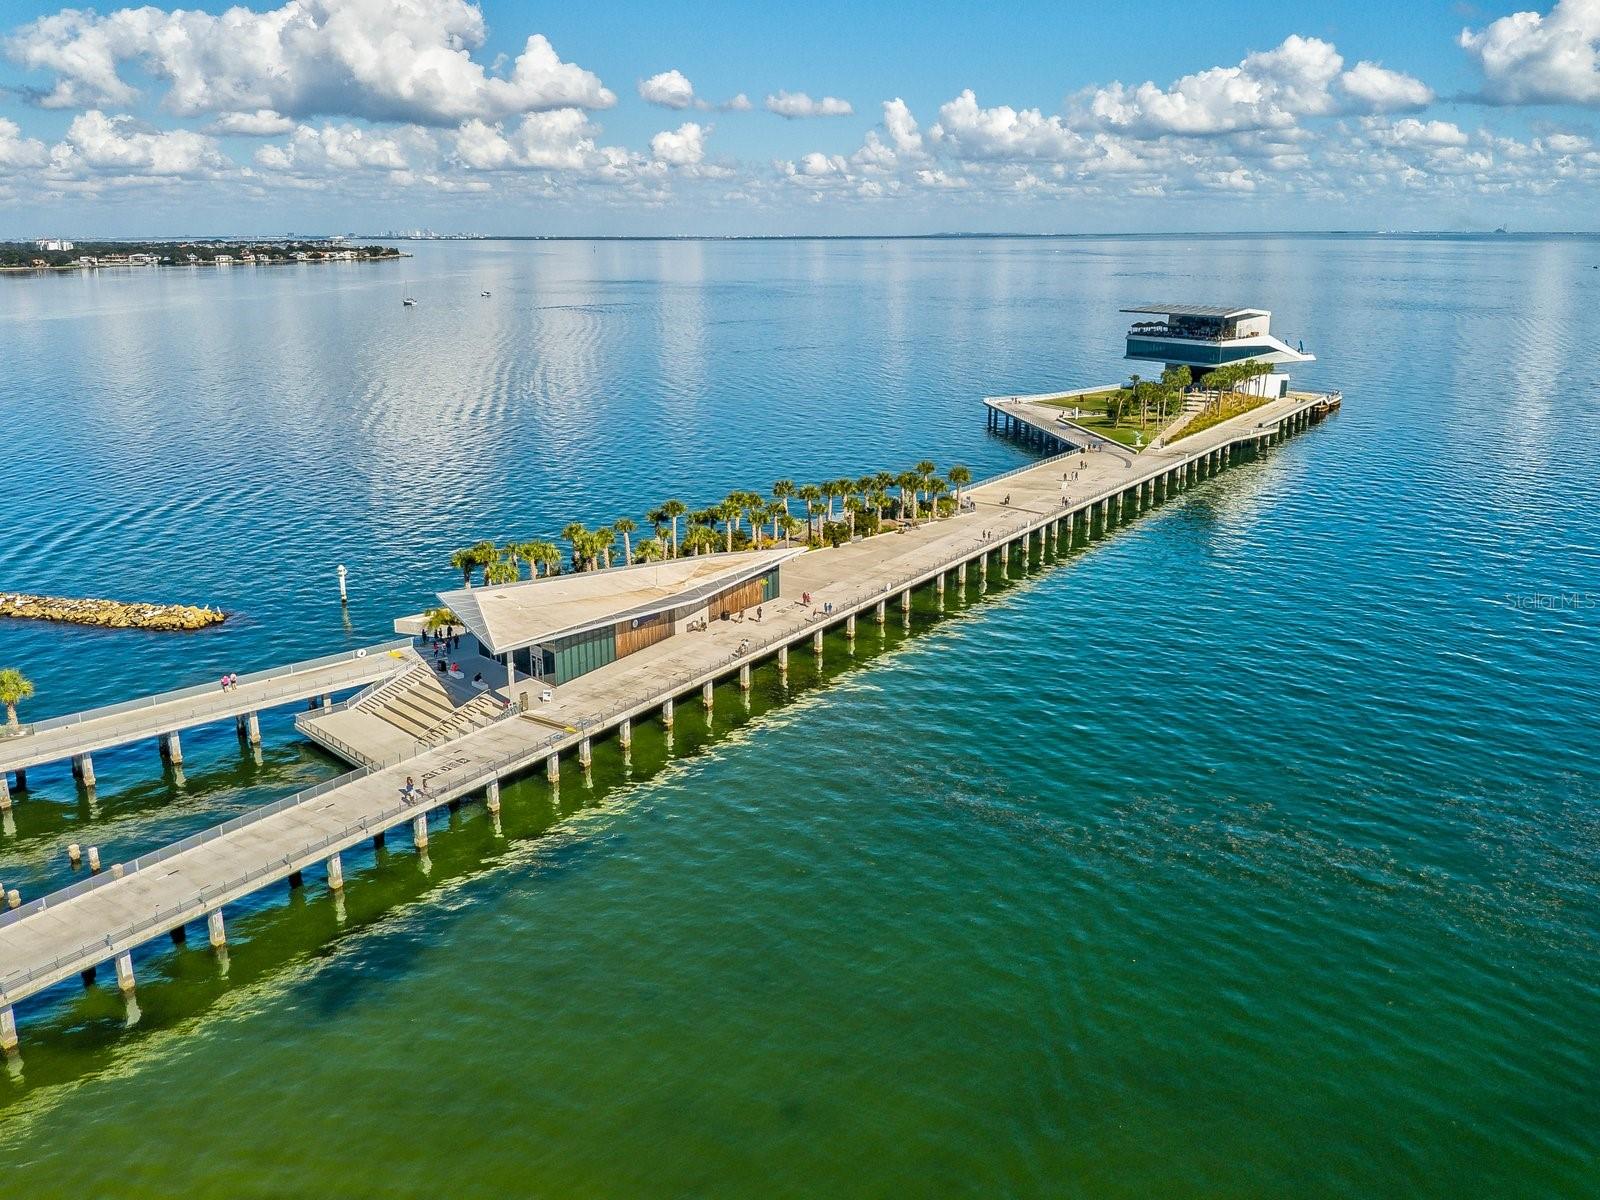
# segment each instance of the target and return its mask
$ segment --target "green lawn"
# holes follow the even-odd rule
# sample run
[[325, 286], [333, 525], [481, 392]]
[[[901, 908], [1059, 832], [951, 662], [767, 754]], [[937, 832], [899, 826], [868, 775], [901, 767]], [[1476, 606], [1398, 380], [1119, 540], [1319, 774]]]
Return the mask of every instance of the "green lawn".
[[1200, 412], [1172, 438], [1174, 442], [1211, 428], [1225, 421], [1258, 408], [1270, 402], [1272, 398], [1240, 393], [1233, 397], [1225, 397], [1218, 409]]
[[[1122, 425], [1112, 426], [1105, 416], [1105, 400], [1118, 389], [1106, 389], [1101, 391], [1039, 402], [1046, 405], [1063, 409], [1074, 423], [1098, 435], [1133, 449], [1136, 434], [1142, 434], [1142, 446], [1147, 446], [1153, 437], [1157, 436], [1165, 423], [1153, 416], [1144, 429], [1140, 430], [1136, 413], [1131, 419], [1125, 415]], [[1081, 410], [1079, 415], [1073, 416], [1073, 409]]]

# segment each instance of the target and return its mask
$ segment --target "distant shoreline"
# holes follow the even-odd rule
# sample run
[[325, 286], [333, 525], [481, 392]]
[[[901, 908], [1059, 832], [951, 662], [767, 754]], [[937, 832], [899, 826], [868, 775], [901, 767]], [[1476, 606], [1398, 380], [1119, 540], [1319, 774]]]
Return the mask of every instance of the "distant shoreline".
[[349, 262], [381, 262], [414, 257], [410, 252], [398, 251], [391, 254], [363, 257], [355, 259], [260, 260], [252, 261], [177, 263], [112, 263], [47, 265], [41, 266], [0, 266], [0, 274], [35, 274], [62, 273], [78, 271], [225, 268], [243, 268], [309, 266], [318, 266]]

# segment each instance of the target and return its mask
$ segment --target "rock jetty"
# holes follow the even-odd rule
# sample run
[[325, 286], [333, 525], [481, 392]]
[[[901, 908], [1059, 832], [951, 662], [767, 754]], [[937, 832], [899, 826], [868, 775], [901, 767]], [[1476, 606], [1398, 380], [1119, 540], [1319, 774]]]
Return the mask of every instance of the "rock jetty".
[[41, 620], [108, 628], [128, 628], [165, 631], [183, 631], [196, 630], [226, 621], [227, 613], [210, 607], [174, 604], [132, 603], [90, 598], [67, 598], [0, 592], [0, 617]]

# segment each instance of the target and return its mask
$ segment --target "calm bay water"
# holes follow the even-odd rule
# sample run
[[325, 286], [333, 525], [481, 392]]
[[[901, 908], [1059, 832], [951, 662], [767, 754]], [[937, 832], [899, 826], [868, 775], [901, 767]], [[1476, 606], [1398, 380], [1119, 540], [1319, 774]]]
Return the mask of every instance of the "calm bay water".
[[[0, 422], [8, 436], [0, 588], [216, 603], [238, 614], [219, 630], [179, 638], [0, 624], [0, 665], [21, 665], [40, 686], [32, 717], [370, 641], [451, 581], [447, 552], [479, 537], [532, 537], [788, 476], [818, 479], [934, 459], [989, 473], [1027, 460], [983, 429], [982, 394], [1087, 385], [1121, 376], [1119, 307], [1161, 298], [1258, 304], [1319, 357], [1296, 381], [1346, 391], [1339, 416], [1037, 577], [916, 613], [915, 630], [829, 644], [828, 680], [760, 672], [750, 707], [724, 696], [709, 727], [685, 705], [670, 753], [659, 730], [642, 729], [629, 764], [603, 746], [593, 775], [508, 787], [502, 837], [473, 806], [436, 833], [425, 864], [405, 845], [349, 863], [343, 918], [318, 882], [240, 910], [225, 979], [201, 946], [143, 954], [135, 1028], [113, 990], [66, 987], [22, 1007], [23, 1062], [0, 1080], [0, 1173], [7, 1195], [585, 1195], [1600, 1196], [1600, 781], [1595, 665], [1600, 655], [1600, 404], [1589, 366], [1600, 334], [1600, 243], [1586, 240], [1239, 239], [426, 245], [400, 265], [0, 280]], [[339, 770], [293, 737], [281, 712], [256, 765], [224, 728], [188, 735], [181, 781], [146, 746], [96, 757], [101, 786], [92, 806], [61, 767], [37, 772], [0, 835], [0, 879], [32, 896], [68, 880], [62, 846], [77, 839], [122, 859]], [[351, 568], [352, 606], [341, 614], [333, 567]]]

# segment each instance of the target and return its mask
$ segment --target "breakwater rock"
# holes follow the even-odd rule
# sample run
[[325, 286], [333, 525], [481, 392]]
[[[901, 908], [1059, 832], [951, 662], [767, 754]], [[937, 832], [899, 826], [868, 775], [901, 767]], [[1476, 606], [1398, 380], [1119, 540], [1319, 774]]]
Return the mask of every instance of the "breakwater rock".
[[210, 607], [174, 604], [134, 603], [92, 598], [67, 598], [0, 592], [0, 617], [41, 620], [108, 628], [130, 628], [165, 631], [183, 631], [196, 630], [226, 621], [227, 613]]

